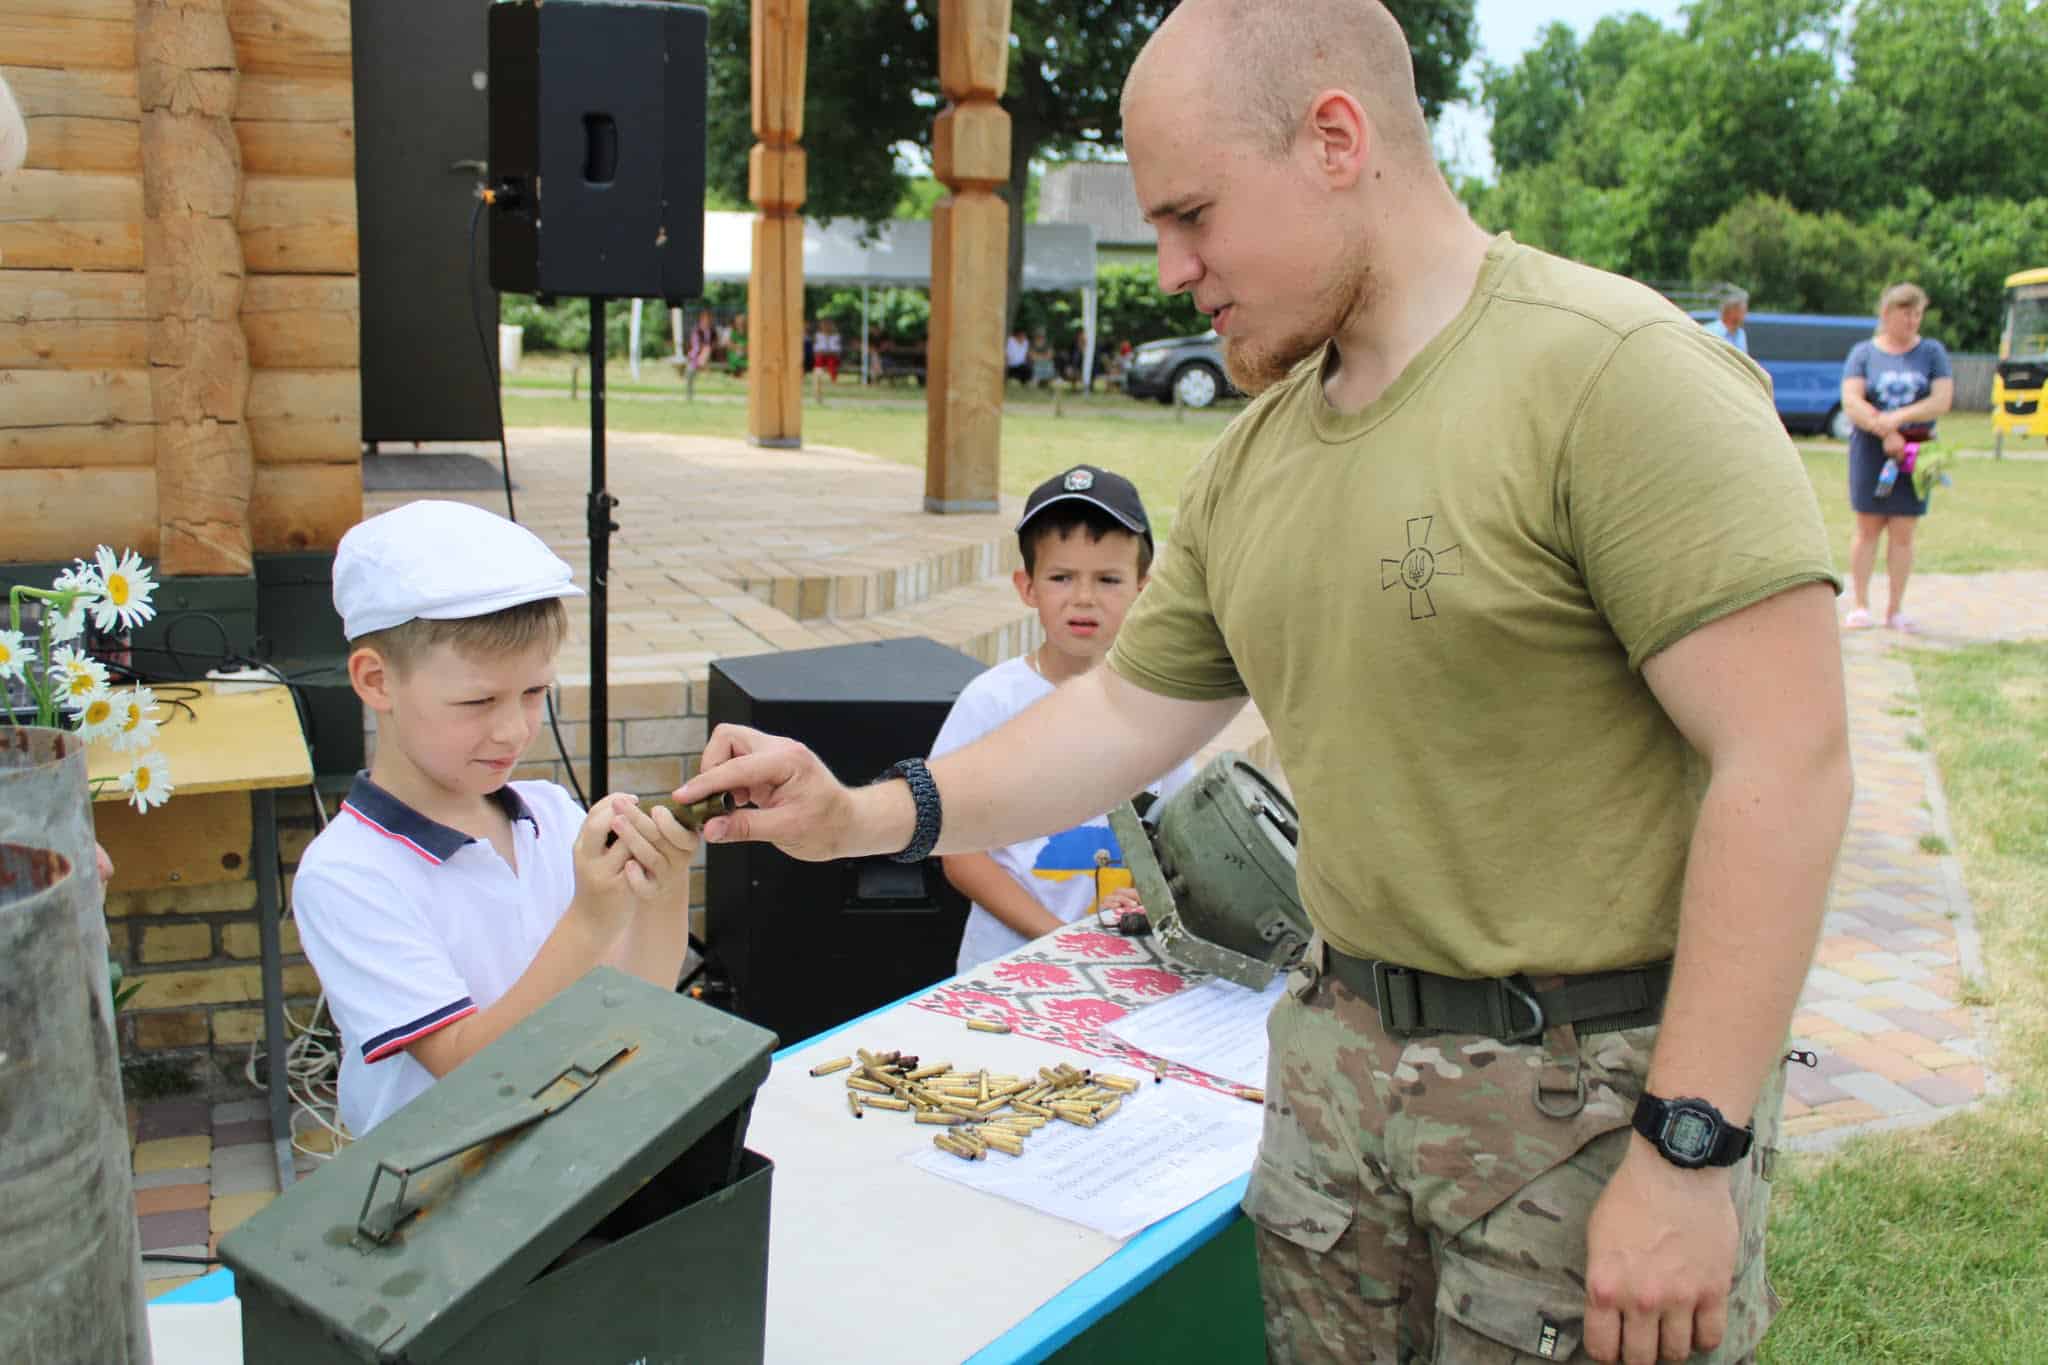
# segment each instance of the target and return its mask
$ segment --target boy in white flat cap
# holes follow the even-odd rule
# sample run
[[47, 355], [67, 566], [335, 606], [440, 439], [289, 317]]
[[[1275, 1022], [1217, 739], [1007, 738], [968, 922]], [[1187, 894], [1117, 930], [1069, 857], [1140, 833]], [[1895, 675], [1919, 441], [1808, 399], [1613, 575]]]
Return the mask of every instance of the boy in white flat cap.
[[507, 780], [540, 728], [567, 619], [562, 598], [581, 595], [568, 566], [526, 528], [468, 504], [425, 500], [365, 520], [343, 536], [333, 565], [334, 599], [350, 644], [348, 671], [353, 689], [378, 718], [371, 769], [357, 777], [337, 816], [306, 849], [291, 891], [302, 940], [342, 1034], [340, 1116], [359, 1137], [597, 965], [610, 964], [668, 988], [677, 980], [687, 941], [687, 885], [696, 840], [666, 810], [642, 811], [631, 795], [607, 795], [587, 814], [554, 782]]

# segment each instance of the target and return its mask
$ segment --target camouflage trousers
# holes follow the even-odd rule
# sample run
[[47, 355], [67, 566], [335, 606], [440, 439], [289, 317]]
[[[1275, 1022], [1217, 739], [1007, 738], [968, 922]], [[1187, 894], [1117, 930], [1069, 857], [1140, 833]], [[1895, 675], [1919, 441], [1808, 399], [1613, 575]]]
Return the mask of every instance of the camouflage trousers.
[[[1255, 1222], [1269, 1359], [1279, 1365], [1380, 1362], [1453, 1365], [1582, 1360], [1587, 1224], [1593, 1206], [1625, 1152], [1656, 1033], [1654, 1026], [1579, 1037], [1571, 1025], [1556, 1026], [1528, 1044], [1507, 1044], [1483, 1035], [1440, 1035], [1403, 1042], [1385, 1034], [1375, 1004], [1332, 978], [1297, 972], [1269, 1019], [1270, 1052], [1262, 1142], [1243, 1208]], [[1765, 1278], [1764, 1235], [1782, 1089], [1780, 1066], [1774, 1067], [1753, 1119], [1758, 1141], [1731, 1180], [1741, 1236], [1724, 1342], [1693, 1361], [1727, 1365], [1750, 1360], [1779, 1304]]]

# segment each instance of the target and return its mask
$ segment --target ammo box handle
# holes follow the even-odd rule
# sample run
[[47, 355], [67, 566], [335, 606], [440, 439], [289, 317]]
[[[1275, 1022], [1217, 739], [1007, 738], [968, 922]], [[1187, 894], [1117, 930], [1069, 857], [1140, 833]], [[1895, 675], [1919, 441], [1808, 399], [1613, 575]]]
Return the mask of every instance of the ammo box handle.
[[[432, 1154], [401, 1162], [381, 1157], [377, 1162], [358, 1217], [357, 1232], [375, 1244], [384, 1244], [410, 1212], [404, 1205], [410, 1177], [490, 1140], [515, 1132], [567, 1107], [593, 1087], [607, 1067], [631, 1049], [627, 1043], [609, 1039], [585, 1056], [573, 1060], [529, 1097], [504, 1112], [485, 1120], [464, 1136]], [[391, 1200], [372, 1215], [371, 1209], [382, 1177], [388, 1173], [399, 1182]]]

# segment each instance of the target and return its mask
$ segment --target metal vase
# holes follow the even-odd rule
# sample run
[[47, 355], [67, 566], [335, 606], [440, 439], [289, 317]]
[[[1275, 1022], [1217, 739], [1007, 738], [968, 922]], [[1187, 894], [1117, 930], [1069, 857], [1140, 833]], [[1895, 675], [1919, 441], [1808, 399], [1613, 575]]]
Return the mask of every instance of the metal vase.
[[[87, 781], [87, 745], [77, 734], [58, 728], [0, 725], [0, 841], [50, 849], [70, 861], [83, 880], [97, 886], [96, 847], [90, 787]], [[101, 898], [96, 892], [81, 900], [81, 929], [86, 935], [86, 951], [106, 955], [108, 936]], [[103, 992], [110, 990], [104, 970], [97, 975]], [[111, 1027], [111, 996], [105, 1010]]]
[[28, 1365], [73, 1365], [77, 1362], [148, 1365], [150, 1354], [114, 1034], [105, 1013], [106, 979], [103, 951], [88, 951], [78, 930], [88, 908], [96, 914], [100, 895], [96, 871], [46, 847], [0, 839], [0, 1338], [9, 1361]]

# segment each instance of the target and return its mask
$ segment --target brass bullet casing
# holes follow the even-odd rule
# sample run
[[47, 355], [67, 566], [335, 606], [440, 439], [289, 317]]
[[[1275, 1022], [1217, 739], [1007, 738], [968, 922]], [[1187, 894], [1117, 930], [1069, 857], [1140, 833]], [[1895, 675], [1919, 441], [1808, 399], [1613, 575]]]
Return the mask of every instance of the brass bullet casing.
[[950, 1063], [939, 1062], [919, 1067], [907, 1073], [904, 1079], [911, 1082], [921, 1081], [928, 1078], [944, 1075], [952, 1069]]
[[846, 1086], [851, 1090], [880, 1095], [886, 1095], [891, 1093], [889, 1087], [858, 1075], [847, 1078]]
[[960, 1120], [968, 1122], [976, 1121], [983, 1117], [976, 1107], [966, 1104], [950, 1102], [942, 1106], [941, 1112], [957, 1116]]
[[1091, 1128], [1097, 1125], [1097, 1120], [1093, 1115], [1080, 1111], [1063, 1109], [1056, 1114], [1058, 1118], [1063, 1121], [1084, 1127]]
[[961, 1117], [950, 1113], [926, 1110], [918, 1112], [915, 1116], [915, 1122], [922, 1124], [929, 1124], [947, 1126], [956, 1126], [967, 1121]]
[[1052, 1109], [1019, 1099], [1013, 1099], [1010, 1104], [1022, 1114], [1049, 1119], [1056, 1116]]
[[1138, 1083], [1125, 1077], [1103, 1074], [1095, 1078], [1097, 1084], [1114, 1091], [1124, 1094], [1133, 1093], [1138, 1087]]
[[809, 1074], [814, 1077], [821, 1077], [847, 1068], [852, 1065], [852, 1059], [848, 1057], [841, 1057], [821, 1063], [811, 1068]]
[[1098, 1119], [1105, 1119], [1115, 1114], [1119, 1109], [1122, 1102], [1121, 1099], [1112, 1099], [1101, 1106], [1096, 1115]]
[[862, 1118], [862, 1100], [858, 1094], [848, 1091], [847, 1096], [848, 1104], [853, 1117], [857, 1119]]
[[934, 1137], [934, 1145], [939, 1148], [964, 1160], [972, 1160], [976, 1158], [975, 1149], [959, 1141], [950, 1134], [941, 1134]]
[[1023, 1145], [1021, 1139], [1000, 1133], [984, 1132], [983, 1137], [986, 1146], [1002, 1152], [1012, 1157], [1021, 1157], [1023, 1153]]
[[1239, 1098], [1253, 1102], [1263, 1104], [1265, 1099], [1263, 1090], [1255, 1087], [1237, 1087], [1231, 1092]]
[[914, 1107], [908, 1101], [893, 1097], [869, 1097], [862, 1100], [864, 1107], [900, 1112], [909, 1112]]
[[979, 1073], [978, 1094], [977, 1104], [986, 1105], [990, 1100], [989, 1090], [988, 1075], [985, 1069]]
[[967, 1028], [974, 1031], [999, 1034], [1007, 1034], [1012, 1032], [1011, 1026], [1003, 1022], [969, 1018], [966, 1023]]
[[[666, 809], [686, 829], [694, 833], [700, 831], [707, 821], [716, 816], [730, 813], [738, 808], [729, 793], [718, 793], [693, 803], [683, 804], [670, 800], [660, 800], [649, 803], [645, 808], [650, 814], [657, 809]], [[618, 841], [616, 833], [607, 833], [605, 846], [609, 848]]]

